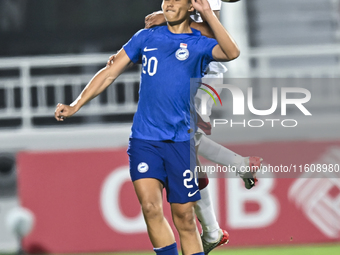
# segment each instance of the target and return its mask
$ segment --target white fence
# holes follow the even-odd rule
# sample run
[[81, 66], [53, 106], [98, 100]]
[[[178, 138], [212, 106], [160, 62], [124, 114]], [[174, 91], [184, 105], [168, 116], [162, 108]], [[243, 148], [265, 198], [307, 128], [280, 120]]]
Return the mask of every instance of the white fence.
[[[14, 119], [18, 118], [22, 120], [22, 127], [27, 129], [32, 127], [32, 118], [39, 117], [52, 117], [56, 104], [60, 102], [64, 103], [71, 98], [75, 99], [94, 74], [100, 67], [104, 67], [108, 58], [109, 54], [95, 54], [93, 55], [46, 56], [42, 57], [26, 57], [6, 58], [0, 59], [0, 70], [6, 70], [17, 71], [18, 75], [14, 77], [4, 78], [0, 78], [0, 92], [2, 92], [2, 100], [0, 94], [0, 119]], [[122, 74], [111, 87], [106, 91], [104, 101], [100, 96], [94, 99], [80, 111], [80, 115], [95, 115], [109, 113], [134, 113], [136, 109], [136, 101], [134, 97], [138, 88], [139, 76], [139, 72]], [[59, 68], [78, 68], [78, 74], [69, 74], [64, 70], [63, 74], [41, 75], [34, 75], [34, 71], [40, 69], [40, 73], [52, 71]]]
[[[0, 59], [0, 73], [10, 71], [15, 74], [2, 75], [0, 79], [0, 120], [17, 119], [21, 121], [20, 128], [29, 129], [34, 126], [32, 122], [33, 118], [52, 117], [56, 103], [69, 101], [75, 98], [97, 70], [105, 65], [110, 54], [95, 54], [91, 55], [77, 55], [4, 58]], [[325, 46], [279, 48], [265, 49], [250, 49], [248, 59], [253, 66], [250, 70], [249, 77], [316, 78], [335, 78], [340, 77], [340, 47], [336, 45], [324, 45]], [[115, 114], [132, 114], [136, 111], [138, 92], [139, 70], [121, 75], [108, 89], [104, 95], [95, 99], [87, 106], [79, 112], [79, 116]], [[323, 108], [328, 112], [330, 107], [339, 107], [340, 87], [333, 79], [326, 87], [311, 84], [314, 106]], [[254, 105], [260, 105], [268, 96], [268, 92], [263, 90], [258, 85], [260, 91], [254, 99]], [[75, 74], [64, 71], [60, 73], [47, 75], [52, 70], [57, 70], [61, 68], [79, 68]]]

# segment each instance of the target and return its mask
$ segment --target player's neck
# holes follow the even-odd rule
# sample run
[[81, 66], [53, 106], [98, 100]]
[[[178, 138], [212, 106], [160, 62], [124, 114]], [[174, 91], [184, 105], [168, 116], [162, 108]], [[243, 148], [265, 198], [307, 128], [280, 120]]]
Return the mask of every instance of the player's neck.
[[192, 31], [190, 27], [189, 22], [188, 20], [185, 20], [181, 22], [172, 23], [168, 22], [168, 27], [169, 31], [176, 34], [187, 33], [192, 33]]

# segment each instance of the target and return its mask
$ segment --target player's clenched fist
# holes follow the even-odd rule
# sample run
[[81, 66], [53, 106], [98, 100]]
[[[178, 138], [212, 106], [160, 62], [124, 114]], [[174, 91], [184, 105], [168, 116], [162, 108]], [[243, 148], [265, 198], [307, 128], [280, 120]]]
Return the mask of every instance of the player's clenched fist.
[[63, 121], [67, 118], [70, 117], [77, 112], [77, 111], [74, 106], [71, 106], [58, 103], [58, 104], [55, 111], [55, 117], [57, 121]]

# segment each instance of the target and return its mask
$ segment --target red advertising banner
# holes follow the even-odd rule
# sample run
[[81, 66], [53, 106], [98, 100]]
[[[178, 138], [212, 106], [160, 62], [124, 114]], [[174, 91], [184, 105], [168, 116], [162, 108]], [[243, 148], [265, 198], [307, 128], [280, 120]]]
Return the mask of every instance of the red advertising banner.
[[[18, 154], [19, 195], [23, 206], [31, 210], [34, 214], [36, 220], [34, 230], [24, 241], [26, 251], [60, 253], [151, 250], [152, 246], [148, 238], [141, 210], [130, 180], [126, 148], [107, 150], [44, 152], [23, 152]], [[336, 242], [340, 242], [340, 178], [326, 178], [316, 170], [311, 173], [312, 167], [327, 165], [336, 168], [340, 165], [340, 142], [269, 142], [265, 143], [235, 145], [228, 148], [244, 156], [255, 154], [264, 158], [264, 165], [295, 167], [310, 165], [309, 172], [304, 172], [299, 175], [306, 178], [275, 178], [277, 173], [265, 173], [254, 189], [246, 190], [241, 179], [235, 178], [210, 179], [210, 187], [220, 225], [230, 233], [230, 243], [225, 248], [232, 246], [246, 246]], [[166, 215], [171, 223], [169, 207], [166, 205]]]

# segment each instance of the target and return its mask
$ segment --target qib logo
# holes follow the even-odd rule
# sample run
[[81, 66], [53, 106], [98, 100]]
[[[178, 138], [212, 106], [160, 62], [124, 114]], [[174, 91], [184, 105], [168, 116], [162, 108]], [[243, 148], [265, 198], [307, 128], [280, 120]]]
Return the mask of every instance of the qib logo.
[[[313, 115], [305, 108], [304, 104], [310, 101], [311, 97], [310, 91], [304, 88], [290, 87], [282, 87], [280, 92], [281, 96], [279, 97], [277, 87], [272, 87], [272, 104], [270, 108], [265, 110], [259, 110], [254, 107], [253, 96], [253, 88], [249, 87], [247, 90], [247, 102], [248, 110], [253, 114], [259, 116], [267, 116], [273, 114], [277, 110], [279, 98], [281, 103], [281, 116], [287, 116], [287, 105], [295, 105], [305, 116], [309, 116]], [[265, 122], [270, 122], [273, 128], [276, 122], [280, 121], [283, 127], [294, 127], [298, 124], [296, 120], [292, 119], [287, 119], [283, 120], [277, 119], [256, 119], [244, 120], [241, 122], [233, 122], [233, 120], [219, 119], [215, 119], [212, 121], [213, 126], [220, 125], [224, 125], [230, 123], [231, 127], [237, 125], [241, 125], [245, 127], [247, 123], [249, 127], [260, 127], [264, 126]], [[231, 92], [233, 100], [233, 115], [245, 115], [245, 96], [242, 90], [238, 87], [234, 85], [218, 84], [214, 88], [226, 88]], [[211, 97], [217, 106], [216, 100], [211, 92], [203, 88], [199, 88], [207, 93], [207, 95], [203, 95], [201, 99], [201, 115], [207, 115], [207, 108], [209, 97]], [[200, 83], [209, 88], [216, 95], [220, 102], [222, 107], [222, 101], [219, 95], [213, 87], [204, 83]], [[288, 95], [293, 93], [303, 95], [303, 98], [288, 98]]]

